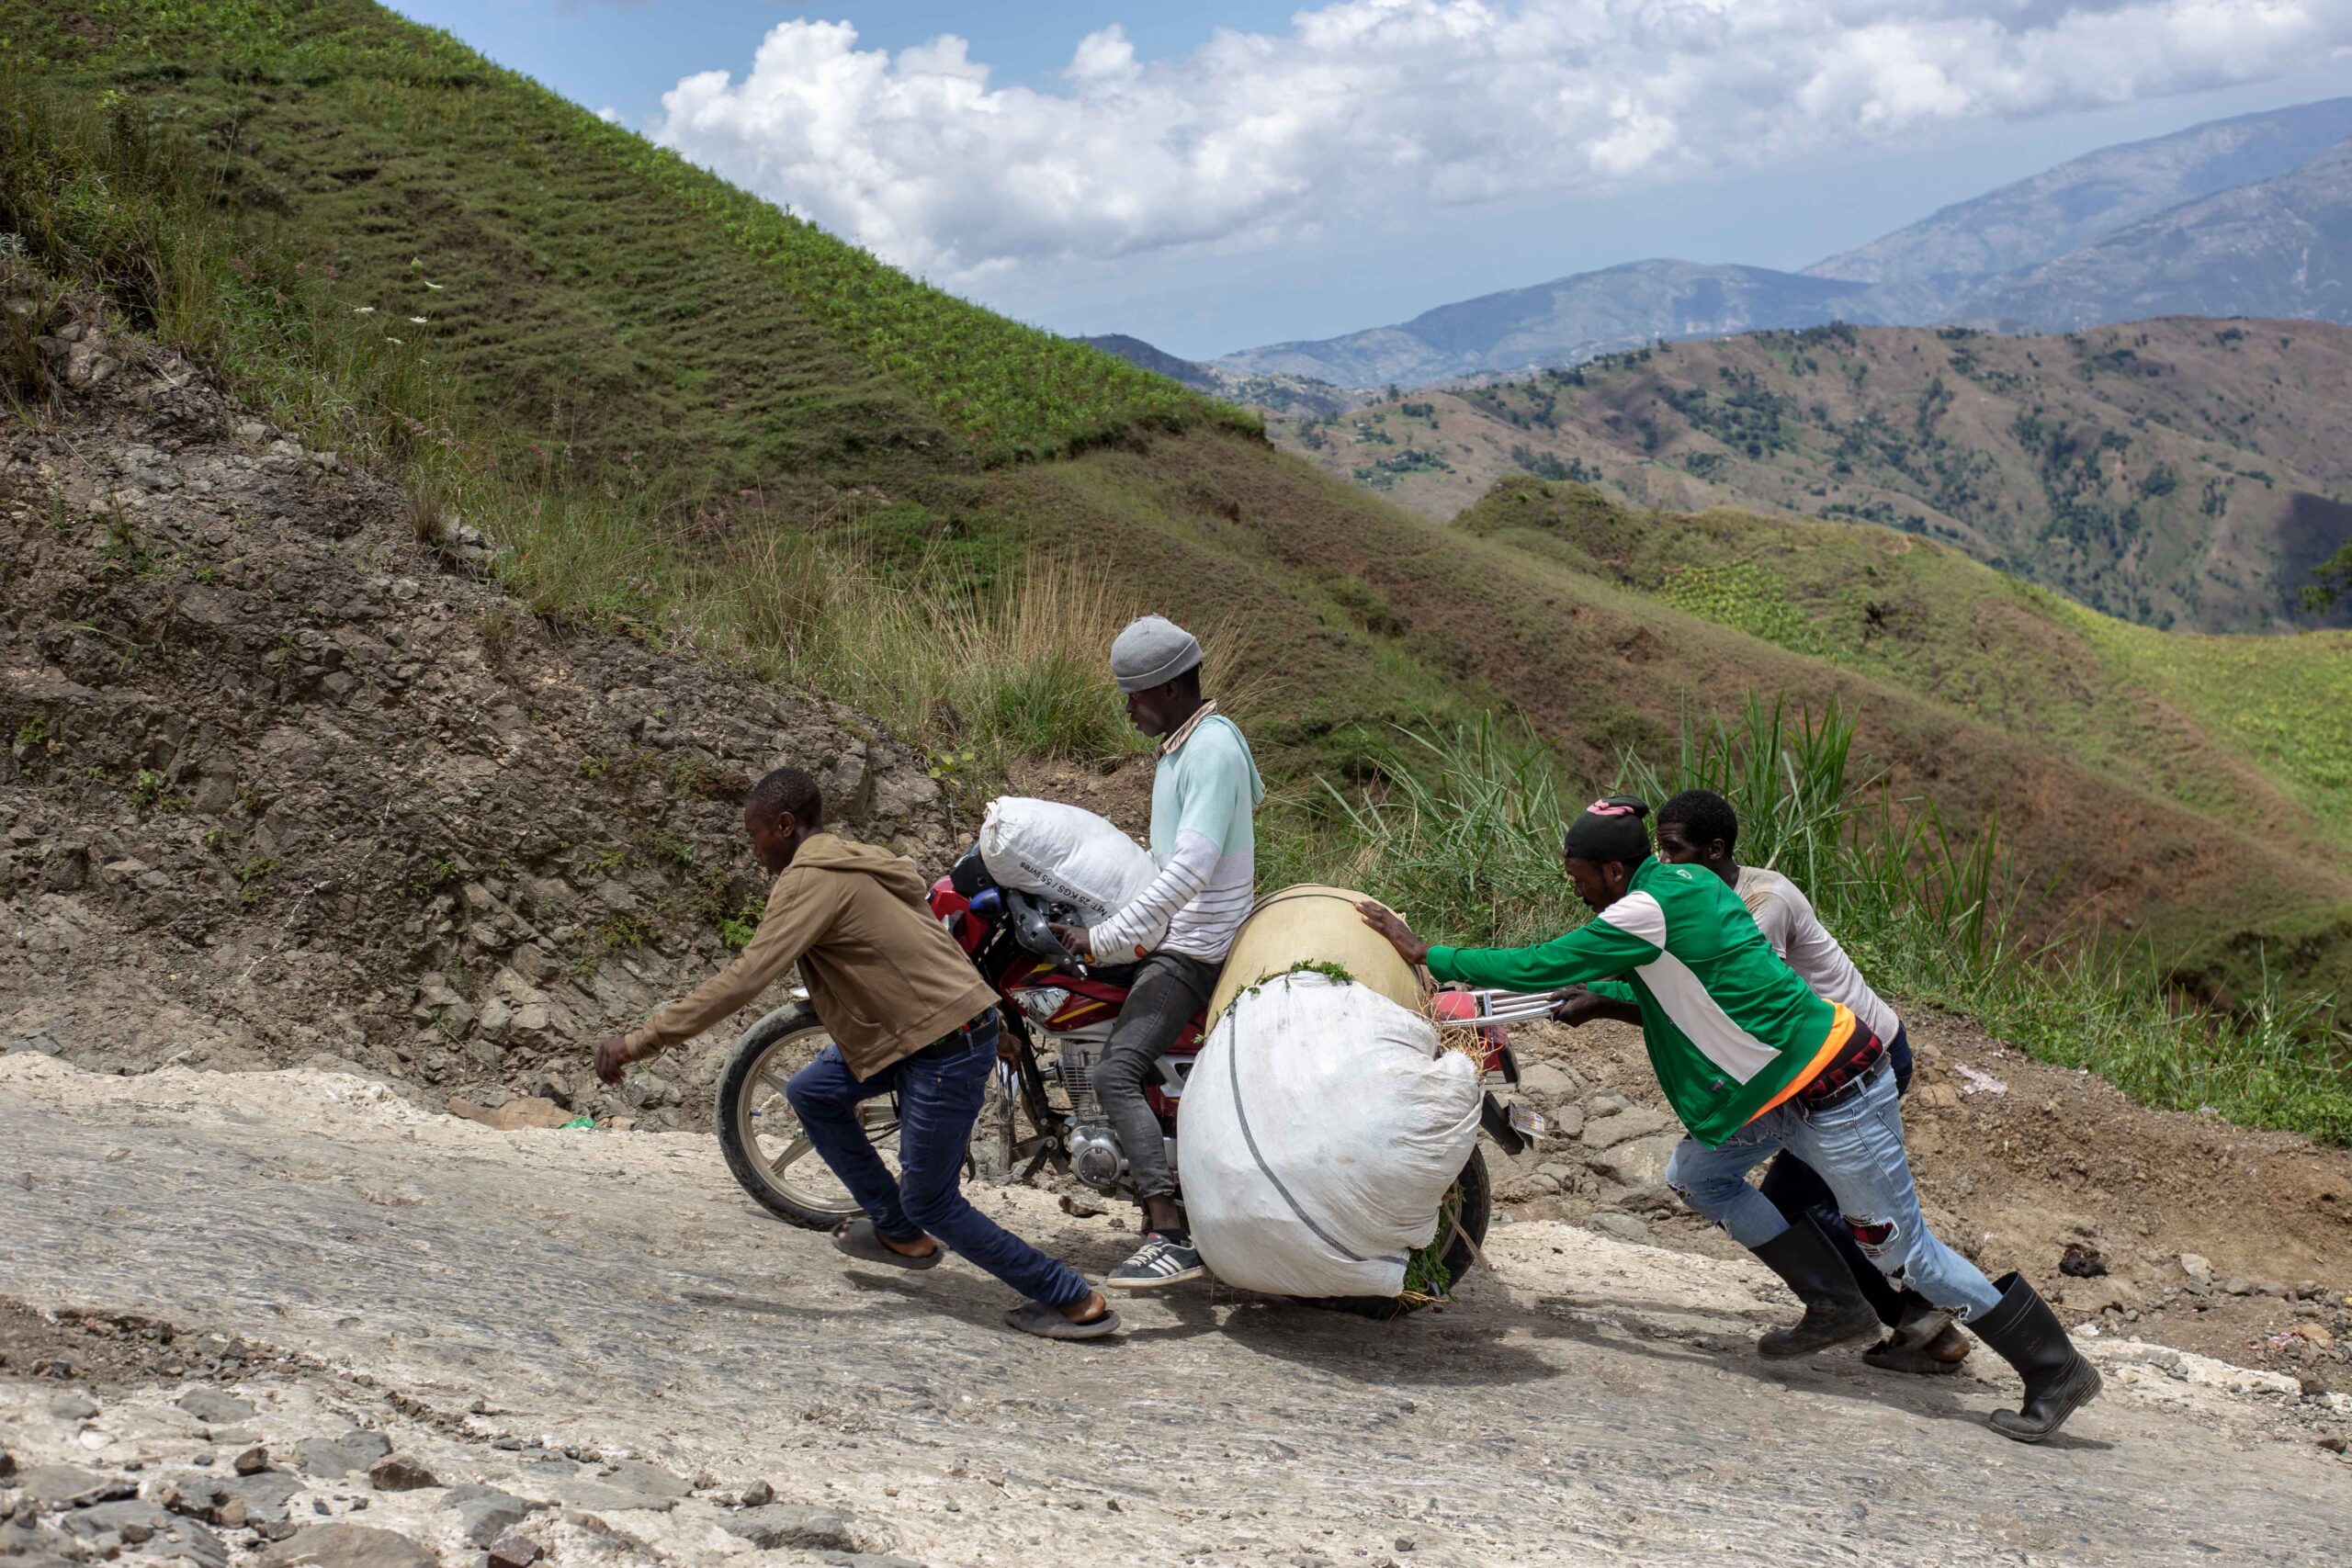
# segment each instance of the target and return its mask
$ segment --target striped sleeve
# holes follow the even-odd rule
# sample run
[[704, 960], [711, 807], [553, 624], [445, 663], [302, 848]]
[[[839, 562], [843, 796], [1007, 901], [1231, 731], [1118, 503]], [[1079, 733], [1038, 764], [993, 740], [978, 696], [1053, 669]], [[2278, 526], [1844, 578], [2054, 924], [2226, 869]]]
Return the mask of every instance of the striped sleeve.
[[1435, 978], [1522, 991], [1611, 979], [1657, 958], [1666, 946], [1665, 914], [1653, 896], [1636, 891], [1617, 901], [1583, 927], [1540, 945], [1516, 949], [1464, 949], [1432, 945], [1426, 963]]
[[1206, 836], [1188, 829], [1178, 832], [1174, 850], [1153, 880], [1130, 904], [1088, 931], [1088, 946], [1105, 962], [1122, 962], [1129, 949], [1142, 950], [1167, 929], [1177, 912], [1192, 903], [1208, 886], [1220, 858], [1219, 846]]

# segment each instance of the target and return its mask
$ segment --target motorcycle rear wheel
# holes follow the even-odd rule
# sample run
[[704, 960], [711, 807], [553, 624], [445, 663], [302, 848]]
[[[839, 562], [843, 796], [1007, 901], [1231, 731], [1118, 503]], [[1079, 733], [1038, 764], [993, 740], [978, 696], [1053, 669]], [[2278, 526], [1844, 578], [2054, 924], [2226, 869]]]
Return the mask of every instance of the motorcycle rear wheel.
[[[1450, 1235], [1442, 1256], [1451, 1280], [1457, 1286], [1477, 1261], [1477, 1247], [1483, 1246], [1491, 1215], [1491, 1184], [1481, 1147], [1475, 1149], [1446, 1199], [1452, 1219], [1442, 1213], [1440, 1224]], [[1397, 1297], [1355, 1296], [1296, 1299], [1303, 1304], [1379, 1321], [1391, 1321], [1430, 1303]]]
[[[764, 1016], [741, 1037], [718, 1081], [715, 1110], [719, 1142], [729, 1171], [752, 1197], [776, 1217], [804, 1228], [827, 1231], [865, 1213], [808, 1142], [784, 1091], [788, 1079], [832, 1041], [808, 1003], [795, 1001]], [[861, 1102], [859, 1108], [869, 1140], [896, 1176], [898, 1124], [891, 1097], [885, 1095]]]

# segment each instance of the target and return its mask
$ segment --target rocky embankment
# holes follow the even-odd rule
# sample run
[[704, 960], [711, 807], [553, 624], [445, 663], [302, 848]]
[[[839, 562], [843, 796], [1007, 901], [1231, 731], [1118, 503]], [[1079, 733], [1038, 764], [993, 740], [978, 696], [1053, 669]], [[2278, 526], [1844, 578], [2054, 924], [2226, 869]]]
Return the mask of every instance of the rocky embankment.
[[668, 1556], [615, 1519], [638, 1519], [650, 1535], [705, 1534], [739, 1542], [738, 1553], [857, 1568], [915, 1568], [902, 1558], [860, 1552], [852, 1518], [839, 1507], [783, 1503], [766, 1480], [677, 1472], [628, 1453], [468, 1433], [466, 1426], [492, 1408], [481, 1397], [453, 1419], [361, 1373], [236, 1336], [181, 1331], [168, 1321], [116, 1312], [46, 1314], [0, 1303], [0, 1562], [33, 1568], [118, 1561], [204, 1568], [438, 1568], [447, 1561], [479, 1568], [527, 1568], [543, 1562], [623, 1568]]
[[948, 847], [948, 806], [917, 759], [857, 714], [810, 694], [533, 615], [485, 576], [484, 554], [461, 524], [424, 543], [398, 489], [254, 419], [186, 360], [74, 320], [45, 339], [59, 397], [0, 436], [0, 1045], [133, 1071], [168, 1061], [240, 1068], [328, 1059], [522, 1120], [590, 1111], [662, 1125], [706, 1116], [699, 1091], [715, 1060], [659, 1064], [611, 1098], [583, 1070], [583, 1045], [719, 964], [766, 881], [742, 850], [738, 803], [759, 772], [786, 761], [818, 773], [837, 821], [935, 863]]

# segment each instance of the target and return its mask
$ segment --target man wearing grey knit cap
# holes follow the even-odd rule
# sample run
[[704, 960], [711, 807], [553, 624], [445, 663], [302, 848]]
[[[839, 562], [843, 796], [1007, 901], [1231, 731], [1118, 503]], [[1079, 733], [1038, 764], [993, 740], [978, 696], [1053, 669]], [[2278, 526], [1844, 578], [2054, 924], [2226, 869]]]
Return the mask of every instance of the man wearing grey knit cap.
[[1187, 1231], [1157, 1117], [1145, 1098], [1144, 1084], [1170, 1045], [1205, 1006], [1234, 936], [1251, 908], [1254, 887], [1254, 809], [1263, 795], [1263, 784], [1240, 730], [1201, 694], [1202, 646], [1193, 635], [1160, 616], [1148, 615], [1125, 626], [1113, 645], [1110, 666], [1134, 724], [1159, 743], [1149, 835], [1159, 875], [1133, 902], [1091, 929], [1056, 928], [1067, 945], [1094, 962], [1142, 964], [1093, 1077], [1093, 1085], [1129, 1158], [1131, 1179], [1145, 1211], [1145, 1244], [1104, 1280], [1113, 1289], [1154, 1289], [1201, 1278], [1205, 1272]]

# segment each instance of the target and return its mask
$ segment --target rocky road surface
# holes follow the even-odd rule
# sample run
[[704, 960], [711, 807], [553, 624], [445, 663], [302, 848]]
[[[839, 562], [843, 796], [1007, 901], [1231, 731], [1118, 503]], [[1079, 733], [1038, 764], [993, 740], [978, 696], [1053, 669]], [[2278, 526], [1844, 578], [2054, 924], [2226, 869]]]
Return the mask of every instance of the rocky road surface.
[[[889, 1556], [919, 1563], [2117, 1563], [2338, 1562], [2352, 1522], [2352, 1463], [2322, 1445], [2352, 1432], [2341, 1394], [2301, 1399], [2291, 1380], [2103, 1335], [2089, 1340], [2110, 1392], [2044, 1450], [2008, 1445], [1979, 1422], [2015, 1385], [1996, 1370], [1929, 1383], [1868, 1373], [1856, 1362], [1764, 1365], [1746, 1346], [1786, 1302], [1752, 1267], [1660, 1250], [1551, 1221], [1504, 1224], [1457, 1305], [1384, 1326], [1206, 1290], [1128, 1304], [1125, 1335], [1106, 1346], [1046, 1345], [1000, 1327], [1006, 1292], [960, 1264], [919, 1276], [843, 1267], [823, 1236], [778, 1225], [735, 1191], [702, 1134], [493, 1129], [420, 1110], [371, 1080], [313, 1069], [228, 1076], [177, 1067], [118, 1077], [24, 1052], [0, 1061], [0, 1294], [60, 1314], [127, 1314], [178, 1332], [119, 1389], [63, 1356], [0, 1367], [0, 1438], [18, 1472], [0, 1484], [18, 1543], [74, 1539], [142, 1561], [484, 1563], [483, 1488], [536, 1509], [520, 1521], [553, 1562], [802, 1562]], [[1133, 1233], [1062, 1214], [1046, 1193], [1004, 1188], [981, 1201], [1093, 1271], [1122, 1255]], [[77, 1507], [61, 1463], [139, 1493], [108, 1507], [217, 1490], [216, 1503], [133, 1543]], [[429, 1483], [392, 1492], [311, 1461], [337, 1443], [410, 1455]], [[264, 1485], [254, 1517], [225, 1490], [247, 1438]], [[323, 1537], [326, 1523], [388, 1528], [385, 1540]], [[206, 1425], [187, 1399], [240, 1400]], [[205, 1517], [212, 1549], [178, 1540]]]

